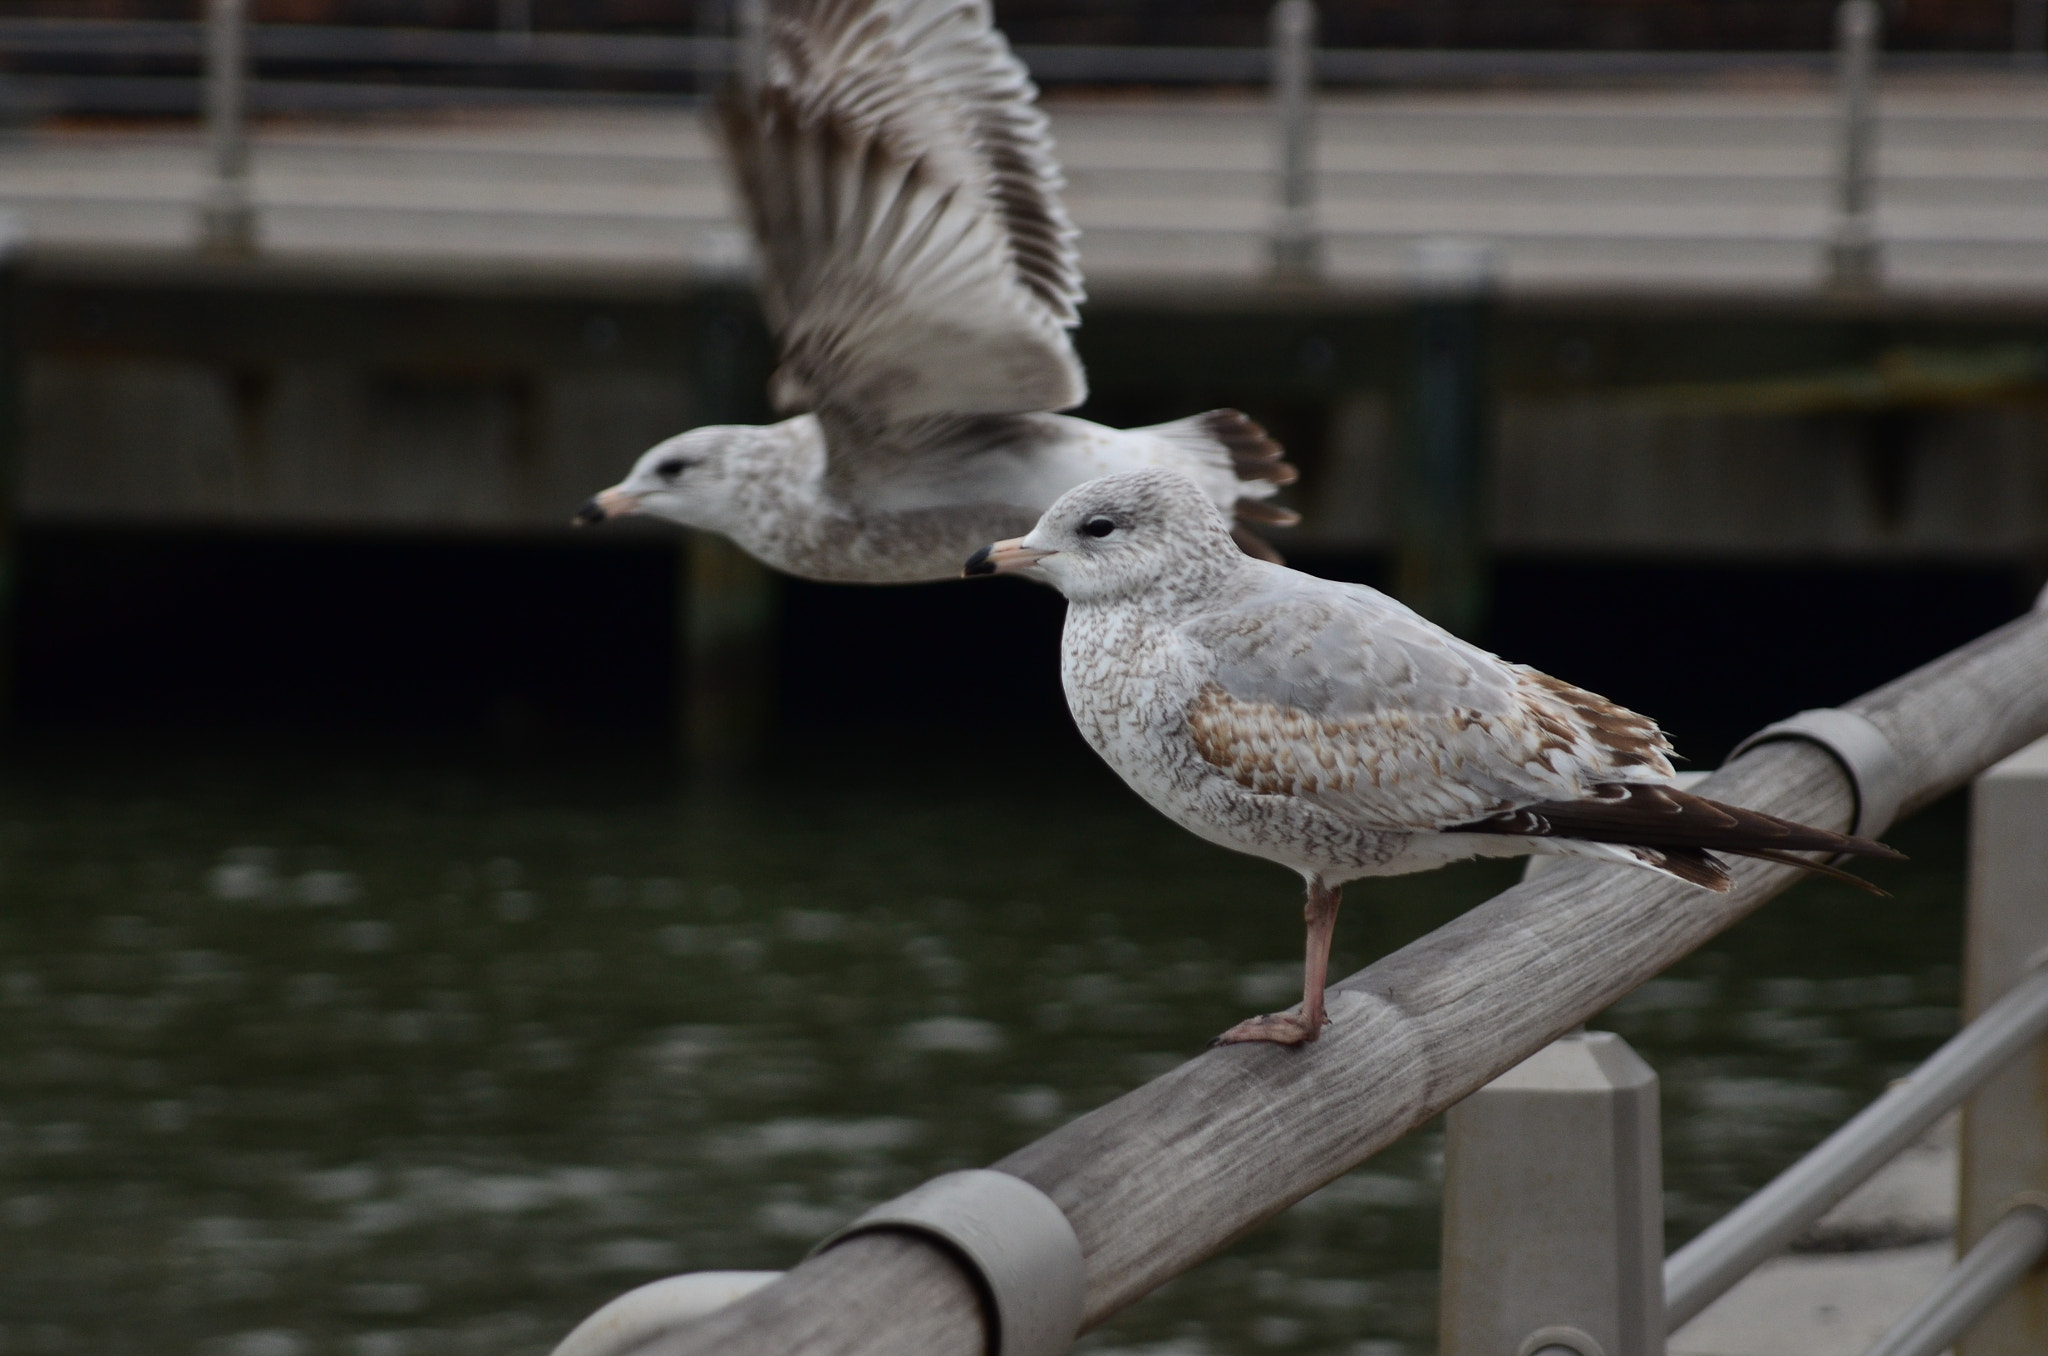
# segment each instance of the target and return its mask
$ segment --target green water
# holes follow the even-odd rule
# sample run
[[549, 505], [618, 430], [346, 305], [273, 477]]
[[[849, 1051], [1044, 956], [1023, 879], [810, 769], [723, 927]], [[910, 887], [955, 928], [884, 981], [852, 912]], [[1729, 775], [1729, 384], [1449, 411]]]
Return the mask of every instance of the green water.
[[[983, 1163], [1190, 1056], [1229, 1022], [1298, 994], [1299, 882], [1172, 829], [1067, 745], [1024, 750], [910, 736], [799, 762], [745, 786], [694, 790], [595, 769], [546, 777], [273, 762], [191, 765], [98, 755], [0, 779], [0, 1353], [413, 1356], [545, 1352], [578, 1318], [618, 1291], [677, 1270], [786, 1267], [849, 1215], [938, 1171]], [[1952, 805], [1894, 832], [1915, 862], [1879, 872], [1895, 899], [1806, 884], [1597, 1023], [1624, 1033], [1663, 1073], [1671, 1240], [1690, 1234], [1809, 1145], [1954, 1028], [1962, 818]], [[1084, 1340], [1084, 1351], [1188, 1356], [1269, 1351], [1384, 1356], [1431, 1350], [1440, 1137], [1421, 1132]], [[1352, 889], [1338, 938], [1342, 974], [1510, 883], [1515, 869], [1496, 862]]]

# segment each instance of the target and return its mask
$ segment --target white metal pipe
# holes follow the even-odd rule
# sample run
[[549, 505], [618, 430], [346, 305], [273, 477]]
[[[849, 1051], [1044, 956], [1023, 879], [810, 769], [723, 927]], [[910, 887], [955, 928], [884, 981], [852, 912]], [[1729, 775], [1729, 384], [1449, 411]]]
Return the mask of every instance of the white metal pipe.
[[2037, 969], [1938, 1050], [1909, 1077], [1883, 1095], [1790, 1168], [1672, 1256], [1665, 1265], [1666, 1329], [1674, 1332], [1761, 1263], [1782, 1250], [1800, 1232], [1920, 1136], [1983, 1081], [2048, 1032], [2048, 969]]
[[1278, 204], [1271, 245], [1273, 269], [1278, 274], [1306, 277], [1319, 271], [1320, 251], [1314, 223], [1314, 107], [1317, 13], [1313, 0], [1279, 0], [1270, 15], [1271, 80], [1278, 135]]
[[2033, 1204], [2020, 1204], [1999, 1219], [1940, 1282], [1869, 1348], [1864, 1356], [1939, 1356], [2048, 1252], [2048, 1210]]

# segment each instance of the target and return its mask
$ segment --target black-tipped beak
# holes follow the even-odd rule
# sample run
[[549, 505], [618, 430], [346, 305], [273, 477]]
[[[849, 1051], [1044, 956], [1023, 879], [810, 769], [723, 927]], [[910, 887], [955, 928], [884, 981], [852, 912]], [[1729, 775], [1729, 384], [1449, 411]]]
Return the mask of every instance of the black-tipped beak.
[[594, 497], [586, 502], [576, 511], [571, 521], [572, 525], [580, 527], [596, 525], [606, 521], [608, 514]]
[[974, 553], [965, 564], [962, 574], [967, 577], [1017, 572], [1027, 569], [1058, 552], [1027, 547], [1021, 537], [996, 542], [982, 548]]

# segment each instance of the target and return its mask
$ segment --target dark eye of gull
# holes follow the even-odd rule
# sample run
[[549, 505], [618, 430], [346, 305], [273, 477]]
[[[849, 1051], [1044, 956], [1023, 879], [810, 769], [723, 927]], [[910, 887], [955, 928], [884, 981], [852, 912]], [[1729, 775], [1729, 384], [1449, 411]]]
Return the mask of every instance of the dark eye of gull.
[[1091, 537], [1099, 538], [1106, 537], [1116, 529], [1117, 524], [1111, 517], [1098, 515], [1087, 519], [1081, 526], [1082, 532]]
[[673, 457], [664, 460], [656, 465], [655, 470], [663, 479], [674, 480], [682, 473], [688, 463], [682, 457]]

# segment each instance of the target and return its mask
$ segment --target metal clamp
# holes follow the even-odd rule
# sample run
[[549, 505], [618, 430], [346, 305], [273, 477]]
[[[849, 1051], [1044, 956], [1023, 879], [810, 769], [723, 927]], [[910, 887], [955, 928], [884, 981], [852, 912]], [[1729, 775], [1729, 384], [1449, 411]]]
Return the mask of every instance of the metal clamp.
[[1582, 1330], [1568, 1326], [1546, 1326], [1529, 1334], [1518, 1347], [1516, 1356], [1607, 1356], [1600, 1343]]
[[991, 1356], [1063, 1356], [1078, 1335], [1083, 1309], [1085, 1275], [1081, 1245], [1066, 1215], [1047, 1195], [1018, 1178], [995, 1170], [979, 1169], [947, 1173], [868, 1211], [817, 1246], [814, 1256], [856, 1235], [878, 1230], [911, 1231], [935, 1238], [964, 1260], [977, 1278], [992, 1313], [995, 1346]]
[[1830, 754], [1848, 775], [1855, 807], [1850, 832], [1873, 839], [1892, 824], [1904, 799], [1903, 760], [1884, 733], [1864, 716], [1837, 708], [1810, 709], [1757, 731], [1739, 743], [1729, 755], [1729, 761], [1762, 744], [1796, 739], [1815, 744]]

